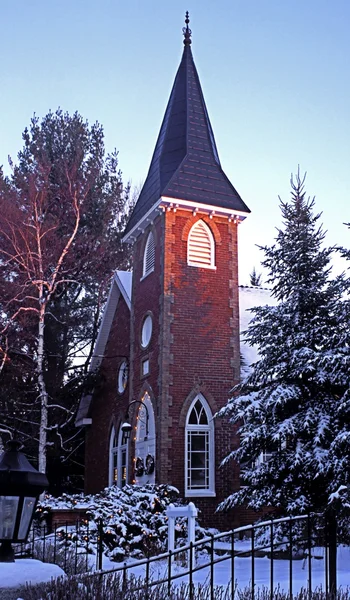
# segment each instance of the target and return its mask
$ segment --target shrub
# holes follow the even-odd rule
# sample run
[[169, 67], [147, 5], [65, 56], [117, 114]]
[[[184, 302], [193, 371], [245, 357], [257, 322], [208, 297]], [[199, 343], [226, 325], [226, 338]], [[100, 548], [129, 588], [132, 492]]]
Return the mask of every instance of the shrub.
[[[74, 532], [63, 527], [57, 530], [60, 547], [73, 547], [78, 546], [83, 551], [96, 552], [100, 520], [102, 520], [102, 535], [103, 551], [111, 560], [122, 561], [129, 556], [136, 558], [147, 557], [166, 551], [168, 524], [166, 514], [166, 510], [170, 503], [176, 501], [179, 493], [176, 488], [166, 485], [146, 485], [142, 487], [128, 485], [121, 489], [114, 487], [108, 487], [99, 494], [86, 496], [79, 494], [55, 498], [48, 496], [38, 506], [38, 514], [41, 519], [46, 518], [52, 509], [86, 509], [87, 520]], [[176, 528], [177, 539], [186, 538], [187, 534], [187, 528], [184, 519], [177, 521]], [[200, 527], [197, 534], [204, 535]], [[87, 547], [87, 538], [89, 542]]]

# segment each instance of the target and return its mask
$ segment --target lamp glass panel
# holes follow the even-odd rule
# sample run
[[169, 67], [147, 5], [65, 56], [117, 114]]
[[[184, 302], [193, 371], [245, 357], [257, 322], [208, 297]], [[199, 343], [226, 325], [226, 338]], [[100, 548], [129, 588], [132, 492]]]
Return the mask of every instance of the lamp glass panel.
[[19, 500], [19, 496], [0, 496], [0, 540], [13, 540], [14, 531], [16, 520], [17, 511]]
[[25, 540], [27, 537], [32, 517], [36, 502], [36, 497], [25, 497], [24, 499], [22, 512], [20, 524], [17, 539], [20, 540]]

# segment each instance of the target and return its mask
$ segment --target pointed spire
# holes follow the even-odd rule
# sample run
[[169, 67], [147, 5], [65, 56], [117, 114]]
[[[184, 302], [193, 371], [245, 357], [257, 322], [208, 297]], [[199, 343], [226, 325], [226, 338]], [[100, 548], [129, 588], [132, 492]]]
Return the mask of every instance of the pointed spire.
[[189, 15], [186, 11], [184, 33], [184, 49], [180, 65], [177, 72], [153, 155], [149, 171], [137, 202], [127, 225], [124, 240], [150, 214], [162, 197], [172, 198], [231, 211], [250, 212], [245, 204], [222, 170], [214, 137], [198, 75], [193, 59], [191, 47], [191, 31], [189, 27]]
[[192, 32], [190, 28], [189, 27], [189, 21], [190, 23], [189, 17], [189, 13], [190, 12], [186, 11], [185, 18], [185, 22], [186, 26], [182, 29], [184, 37], [184, 41], [183, 42], [185, 46], [187, 46], [191, 45], [192, 41], [191, 38]]

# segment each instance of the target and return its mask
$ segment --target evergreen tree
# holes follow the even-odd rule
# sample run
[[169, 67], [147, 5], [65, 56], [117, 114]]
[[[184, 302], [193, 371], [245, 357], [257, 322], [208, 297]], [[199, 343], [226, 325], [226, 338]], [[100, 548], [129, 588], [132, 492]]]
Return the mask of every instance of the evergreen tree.
[[252, 272], [250, 274], [250, 285], [254, 287], [259, 287], [261, 284], [261, 274], [256, 273], [256, 269], [254, 265]]
[[262, 264], [268, 270], [272, 293], [278, 301], [277, 306], [263, 306], [252, 309], [253, 317], [245, 335], [249, 344], [257, 347], [260, 357], [245, 380], [234, 389], [234, 395], [219, 415], [228, 416], [232, 423], [238, 425], [240, 445], [227, 456], [224, 463], [233, 459], [239, 462], [244, 485], [225, 500], [218, 508], [226, 509], [243, 503], [255, 509], [266, 507], [277, 507], [287, 514], [294, 514], [311, 510], [323, 510], [342, 493], [348, 495], [347, 486], [350, 482], [350, 404], [349, 381], [350, 365], [349, 302], [344, 295], [346, 284], [344, 277], [330, 279], [330, 261], [333, 249], [323, 249], [324, 233], [318, 224], [319, 216], [313, 213], [314, 201], [306, 198], [304, 188], [305, 177], [300, 179], [299, 172], [295, 179], [291, 179], [291, 202], [280, 202], [283, 224], [272, 247], [263, 247], [265, 258]]

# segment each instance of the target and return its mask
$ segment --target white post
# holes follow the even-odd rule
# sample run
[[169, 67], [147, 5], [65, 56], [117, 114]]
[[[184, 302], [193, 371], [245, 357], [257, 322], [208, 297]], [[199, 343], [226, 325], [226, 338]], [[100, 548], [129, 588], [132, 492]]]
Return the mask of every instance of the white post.
[[[188, 506], [182, 506], [176, 507], [172, 504], [170, 504], [166, 512], [168, 519], [168, 550], [175, 551], [175, 521], [176, 517], [187, 517], [188, 537], [188, 545], [195, 542], [195, 520], [198, 514], [198, 511], [193, 502], [189, 502]], [[195, 550], [193, 549], [192, 560], [192, 564], [194, 568], [195, 565]]]
[[[193, 502], [190, 502], [188, 506], [188, 544], [196, 542], [195, 541], [195, 521], [196, 517], [198, 514], [198, 512]], [[193, 548], [192, 553], [192, 562], [193, 568], [195, 565], [195, 548]]]
[[172, 512], [172, 508], [173, 510], [175, 508], [173, 504], [170, 504], [167, 510], [168, 520], [168, 552], [170, 549], [172, 552], [175, 548], [175, 519], [172, 515], [171, 517]]

